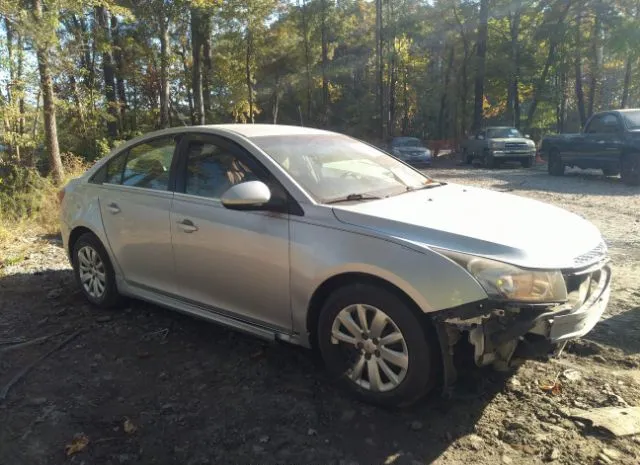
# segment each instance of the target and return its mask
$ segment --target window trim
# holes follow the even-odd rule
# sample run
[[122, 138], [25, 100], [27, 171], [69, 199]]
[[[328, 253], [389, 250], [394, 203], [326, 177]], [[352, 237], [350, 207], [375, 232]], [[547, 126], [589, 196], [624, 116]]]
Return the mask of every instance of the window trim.
[[270, 211], [289, 214], [299, 216], [304, 216], [304, 212], [299, 204], [282, 184], [269, 170], [265, 165], [246, 149], [236, 142], [222, 135], [206, 133], [193, 132], [184, 134], [177, 147], [178, 155], [174, 159], [176, 159], [174, 192], [186, 196], [201, 199], [216, 200], [212, 198], [186, 193], [186, 185], [188, 162], [188, 147], [191, 142], [196, 141], [207, 142], [218, 145], [228, 150], [247, 164], [257, 177], [265, 182], [265, 177], [268, 182], [277, 186], [284, 194], [287, 200], [285, 205], [280, 206], [271, 204], [267, 204], [257, 211]]
[[[101, 185], [108, 185], [119, 186], [123, 188], [132, 188], [143, 189], [147, 191], [170, 192], [175, 192], [176, 180], [176, 175], [179, 153], [179, 147], [187, 133], [182, 132], [171, 134], [162, 134], [149, 137], [123, 149], [109, 158], [89, 179], [90, 183]], [[123, 175], [128, 161], [131, 150], [141, 145], [150, 143], [161, 139], [173, 139], [175, 143], [171, 164], [169, 170], [169, 178], [166, 190], [152, 189], [144, 187], [126, 185], [122, 184]], [[116, 184], [103, 181], [97, 182], [94, 180], [104, 173], [104, 180], [108, 173], [109, 167], [112, 162], [124, 156], [124, 164], [120, 176], [120, 182]]]

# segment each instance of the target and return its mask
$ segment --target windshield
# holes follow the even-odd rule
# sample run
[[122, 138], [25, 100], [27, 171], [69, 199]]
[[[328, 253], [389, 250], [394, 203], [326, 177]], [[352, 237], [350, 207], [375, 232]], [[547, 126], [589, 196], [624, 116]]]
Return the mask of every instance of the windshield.
[[488, 138], [523, 138], [522, 134], [515, 128], [494, 128], [487, 130]]
[[635, 130], [640, 129], [640, 111], [626, 112], [620, 112], [624, 120], [625, 124], [629, 130]]
[[422, 146], [422, 145], [419, 139], [415, 138], [405, 137], [407, 138], [397, 138], [392, 140], [392, 145], [398, 147], [417, 147]]
[[430, 178], [407, 166], [396, 159], [368, 145], [346, 136], [330, 134], [316, 135], [262, 136], [251, 139], [270, 156], [318, 202], [328, 202], [355, 194], [381, 197], [398, 194], [422, 187], [432, 182]]

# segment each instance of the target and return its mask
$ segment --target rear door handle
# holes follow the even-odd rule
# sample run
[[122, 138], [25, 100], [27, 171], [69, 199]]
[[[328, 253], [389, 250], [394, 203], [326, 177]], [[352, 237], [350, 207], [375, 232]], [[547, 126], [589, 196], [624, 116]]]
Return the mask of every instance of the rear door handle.
[[121, 210], [117, 204], [112, 202], [107, 207], [109, 211], [113, 214], [121, 213], [120, 212]]
[[185, 220], [179, 221], [177, 222], [178, 226], [182, 231], [186, 233], [190, 233], [194, 232], [198, 230], [198, 228], [192, 221], [188, 219], [183, 219]]

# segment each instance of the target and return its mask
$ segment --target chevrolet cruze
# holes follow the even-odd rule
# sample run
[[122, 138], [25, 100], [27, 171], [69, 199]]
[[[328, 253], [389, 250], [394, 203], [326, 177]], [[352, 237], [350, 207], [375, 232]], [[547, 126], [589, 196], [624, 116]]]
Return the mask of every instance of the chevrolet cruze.
[[523, 336], [539, 337], [557, 347], [592, 330], [609, 300], [610, 278], [606, 246], [598, 230], [586, 220], [553, 206], [507, 194], [437, 181], [370, 145], [340, 134], [308, 128], [258, 124], [181, 127], [154, 132], [124, 143], [61, 191], [61, 230], [78, 283], [86, 298], [97, 307], [116, 307], [123, 296], [134, 297], [262, 337], [319, 349], [329, 372], [360, 398], [377, 404], [407, 405], [421, 397], [439, 380], [450, 386], [456, 375], [452, 355], [463, 338], [472, 344], [477, 365], [508, 363]]

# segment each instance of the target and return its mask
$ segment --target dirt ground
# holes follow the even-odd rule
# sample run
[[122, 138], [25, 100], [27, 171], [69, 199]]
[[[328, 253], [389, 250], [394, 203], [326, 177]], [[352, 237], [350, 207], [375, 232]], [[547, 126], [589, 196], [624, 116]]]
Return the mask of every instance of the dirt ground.
[[[140, 302], [131, 302], [124, 310], [111, 313], [97, 312], [86, 304], [73, 283], [71, 272], [58, 238], [26, 236], [0, 251], [0, 422], [0, 464], [175, 464], [188, 465], [226, 463], [442, 464], [577, 464], [640, 463], [640, 436], [615, 437], [585, 422], [570, 418], [566, 409], [640, 404], [640, 190], [623, 186], [618, 178], [605, 178], [597, 172], [572, 172], [563, 178], [551, 178], [540, 166], [527, 170], [511, 167], [490, 171], [475, 167], [461, 167], [443, 158], [427, 173], [441, 180], [472, 184], [550, 202], [586, 217], [600, 228], [609, 244], [614, 272], [612, 300], [604, 320], [584, 340], [570, 344], [559, 359], [526, 361], [509, 373], [475, 369], [464, 374], [452, 399], [442, 399], [437, 391], [409, 411], [384, 410], [355, 402], [333, 386], [310, 351], [282, 344], [268, 345], [257, 339]], [[38, 362], [12, 385], [3, 401], [2, 390], [22, 369]], [[560, 390], [555, 394], [541, 390], [540, 384], [557, 379]], [[48, 339], [21, 344], [50, 334]], [[75, 338], [57, 349], [72, 334]]]

